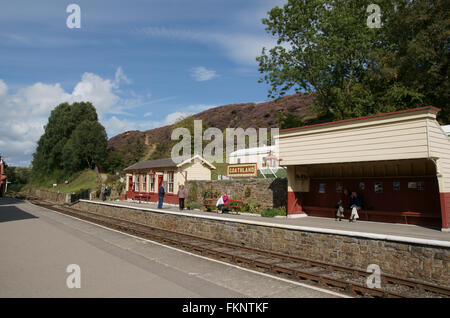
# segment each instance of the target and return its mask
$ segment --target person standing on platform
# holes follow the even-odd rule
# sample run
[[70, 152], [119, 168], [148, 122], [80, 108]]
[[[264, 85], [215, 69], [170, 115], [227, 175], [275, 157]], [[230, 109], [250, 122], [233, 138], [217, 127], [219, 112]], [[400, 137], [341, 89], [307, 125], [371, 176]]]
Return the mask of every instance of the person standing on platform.
[[164, 186], [161, 184], [158, 190], [158, 209], [162, 209], [163, 203], [165, 192]]
[[106, 188], [105, 184], [102, 184], [101, 189], [101, 195], [102, 201], [105, 201], [106, 199]]
[[186, 191], [184, 187], [184, 185], [180, 185], [179, 188], [177, 195], [178, 196], [179, 204], [179, 208], [180, 210], [184, 210], [184, 206], [186, 195]]

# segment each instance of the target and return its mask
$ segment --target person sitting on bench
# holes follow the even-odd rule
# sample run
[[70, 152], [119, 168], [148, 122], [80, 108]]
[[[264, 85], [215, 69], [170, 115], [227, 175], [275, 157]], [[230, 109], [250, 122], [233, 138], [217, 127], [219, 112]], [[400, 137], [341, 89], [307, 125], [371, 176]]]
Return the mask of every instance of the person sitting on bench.
[[221, 214], [224, 206], [228, 206], [228, 201], [229, 199], [226, 193], [223, 194], [218, 200], [216, 204], [217, 208], [216, 213], [217, 213]]
[[358, 211], [359, 210], [361, 210], [363, 205], [362, 201], [362, 197], [356, 192], [352, 192], [350, 200], [350, 207], [352, 210], [349, 222], [355, 221], [359, 218]]

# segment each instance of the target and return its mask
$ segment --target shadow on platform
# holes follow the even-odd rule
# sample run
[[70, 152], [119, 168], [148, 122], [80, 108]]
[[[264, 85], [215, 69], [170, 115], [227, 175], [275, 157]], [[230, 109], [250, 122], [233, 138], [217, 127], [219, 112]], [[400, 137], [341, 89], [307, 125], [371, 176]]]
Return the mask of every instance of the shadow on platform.
[[5, 222], [23, 220], [28, 219], [32, 219], [39, 218], [22, 210], [14, 206], [2, 206], [4, 207], [0, 207], [0, 223]]

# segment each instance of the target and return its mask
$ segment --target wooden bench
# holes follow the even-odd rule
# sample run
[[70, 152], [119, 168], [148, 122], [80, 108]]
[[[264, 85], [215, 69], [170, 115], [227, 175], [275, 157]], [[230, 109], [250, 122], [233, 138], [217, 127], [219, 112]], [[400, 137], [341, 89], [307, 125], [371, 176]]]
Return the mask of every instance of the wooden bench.
[[[237, 212], [235, 212], [235, 209], [242, 207], [243, 201], [241, 200], [237, 200], [229, 199], [228, 201], [228, 205], [223, 207], [222, 210], [223, 212], [225, 208], [226, 211], [231, 211], [237, 213], [235, 214], [240, 214]], [[203, 200], [207, 202], [202, 204], [204, 206], [209, 210], [210, 210], [212, 206], [215, 210], [216, 208], [216, 204], [219, 199], [220, 198], [207, 198]], [[241, 205], [237, 204], [240, 203]]]
[[[145, 201], [149, 201], [150, 197], [150, 195], [148, 194], [144, 194], [138, 193], [140, 194], [136, 194], [135, 197], [135, 198], [137, 197], [139, 201], [140, 204], [142, 199], [144, 202]], [[145, 200], [143, 200], [144, 198]]]
[[[441, 215], [409, 211], [390, 211], [368, 210], [359, 210], [358, 212], [360, 220], [380, 222], [398, 223], [409, 224], [424, 225], [439, 226], [441, 218]], [[303, 208], [307, 215], [314, 216], [335, 218], [336, 214], [337, 208], [333, 208], [312, 206], [304, 206]], [[346, 209], [344, 213], [344, 218], [349, 218], [351, 213], [351, 209]]]

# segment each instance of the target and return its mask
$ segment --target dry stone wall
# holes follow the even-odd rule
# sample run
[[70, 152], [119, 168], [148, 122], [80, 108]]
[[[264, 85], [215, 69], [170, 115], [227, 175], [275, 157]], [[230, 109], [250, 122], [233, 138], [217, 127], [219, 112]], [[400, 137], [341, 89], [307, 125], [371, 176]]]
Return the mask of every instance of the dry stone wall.
[[203, 180], [187, 181], [185, 185], [189, 201], [196, 201], [201, 203], [205, 192], [222, 194], [223, 193], [227, 193], [230, 199], [236, 199], [252, 201], [259, 203], [261, 208], [279, 208], [286, 207], [287, 203], [287, 178], [265, 179], [259, 179], [253, 179], [214, 180]]
[[43, 200], [51, 201], [57, 203], [70, 203], [71, 201], [71, 196], [70, 194], [51, 191], [39, 189], [30, 189], [25, 193], [36, 197], [37, 197]]

